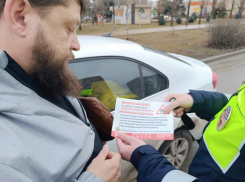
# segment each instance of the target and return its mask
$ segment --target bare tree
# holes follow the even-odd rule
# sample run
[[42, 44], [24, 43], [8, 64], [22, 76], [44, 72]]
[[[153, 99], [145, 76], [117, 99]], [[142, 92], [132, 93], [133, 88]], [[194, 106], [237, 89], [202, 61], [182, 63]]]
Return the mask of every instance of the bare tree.
[[230, 19], [218, 19], [216, 20], [211, 22], [211, 32], [210, 30], [208, 41], [210, 46], [217, 48], [226, 48], [224, 49], [231, 48], [237, 48], [243, 46], [245, 42], [245, 36], [244, 31], [245, 33], [245, 27], [243, 26], [243, 22], [240, 20], [235, 21]]
[[227, 14], [226, 5], [226, 1], [224, 0], [220, 0], [217, 7], [216, 6], [215, 12], [215, 16], [218, 16], [218, 18], [224, 18]]
[[92, 4], [90, 0], [85, 0], [84, 3], [85, 1], [86, 11], [81, 17], [81, 21], [79, 26], [79, 30], [82, 30], [82, 23], [83, 17], [91, 17], [92, 15], [92, 9], [91, 11]]
[[239, 10], [238, 14], [242, 17], [244, 6], [245, 0], [240, 0], [240, 3]]
[[234, 8], [235, 0], [232, 0], [232, 5], [230, 13], [230, 20], [232, 17], [233, 10]]
[[204, 5], [204, 0], [202, 0], [202, 4], [201, 2], [200, 7], [199, 20], [199, 24], [201, 24], [202, 12]]
[[168, 1], [166, 0], [159, 0], [158, 3], [158, 15], [159, 17], [161, 13], [162, 14], [164, 11], [166, 2]]
[[175, 14], [175, 17], [177, 17], [176, 14], [177, 14], [178, 2], [179, 4], [178, 0], [172, 0], [171, 5], [171, 26], [173, 26], [173, 19]]
[[[109, 0], [94, 0], [93, 3], [93, 16], [96, 17], [96, 14], [100, 14], [102, 15], [102, 19], [106, 13], [107, 14], [109, 10], [110, 2]], [[103, 25], [103, 20], [102, 22], [102, 27]]]
[[178, 18], [182, 12], [184, 5], [183, 0], [170, 0], [172, 1], [171, 4], [171, 26], [173, 26], [173, 17]]
[[183, 11], [184, 5], [183, 0], [167, 0], [166, 2], [165, 0], [163, 4], [164, 8], [164, 12], [167, 12], [171, 14], [171, 25], [173, 28], [173, 36], [175, 32], [174, 22], [173, 21], [174, 17], [177, 18], [178, 18]]
[[183, 1], [184, 0], [165, 0], [161, 2], [161, 5], [163, 8], [162, 14], [163, 13], [171, 14], [171, 26], [173, 26], [173, 20], [174, 16], [176, 19], [183, 11], [184, 6], [185, 8]]
[[120, 4], [122, 5], [126, 5], [130, 4], [130, 5], [134, 4], [139, 5], [145, 5], [149, 3], [149, 0], [120, 0]]
[[216, 4], [217, 2], [217, 0], [213, 0], [212, 5], [212, 13], [211, 11], [212, 19], [216, 18], [214, 16]]
[[189, 21], [189, 15], [191, 3], [191, 0], [189, 0], [187, 12], [186, 21], [186, 25], [188, 25]]
[[201, 24], [201, 20], [203, 11], [204, 8], [208, 9], [207, 8], [209, 1], [210, 0], [199, 0], [201, 1], [200, 5], [200, 9], [199, 20], [199, 24]]
[[226, 0], [220, 0], [218, 4], [218, 8], [226, 8]]

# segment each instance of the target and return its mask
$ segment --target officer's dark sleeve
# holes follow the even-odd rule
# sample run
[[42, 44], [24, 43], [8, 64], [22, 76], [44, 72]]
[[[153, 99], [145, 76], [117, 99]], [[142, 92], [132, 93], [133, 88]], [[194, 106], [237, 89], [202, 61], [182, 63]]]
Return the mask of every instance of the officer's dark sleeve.
[[190, 95], [191, 95], [194, 101], [193, 107], [192, 108], [190, 112], [195, 112], [197, 116], [208, 121], [210, 121], [224, 106], [228, 103], [228, 99], [227, 98], [224, 94], [216, 92], [199, 91], [191, 90], [189, 94]]
[[201, 181], [192, 176], [188, 174], [178, 170], [174, 167], [172, 165], [168, 160], [153, 147], [149, 145], [143, 145], [145, 146], [141, 146], [134, 151], [132, 155], [130, 160], [131, 162], [138, 171], [137, 181], [140, 182], [181, 182], [201, 182]]

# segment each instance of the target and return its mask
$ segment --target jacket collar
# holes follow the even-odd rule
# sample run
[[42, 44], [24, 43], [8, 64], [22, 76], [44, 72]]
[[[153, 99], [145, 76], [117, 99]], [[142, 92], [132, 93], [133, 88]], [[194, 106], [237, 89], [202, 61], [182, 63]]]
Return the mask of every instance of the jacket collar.
[[0, 51], [0, 68], [5, 69], [8, 63], [8, 59], [4, 51]]

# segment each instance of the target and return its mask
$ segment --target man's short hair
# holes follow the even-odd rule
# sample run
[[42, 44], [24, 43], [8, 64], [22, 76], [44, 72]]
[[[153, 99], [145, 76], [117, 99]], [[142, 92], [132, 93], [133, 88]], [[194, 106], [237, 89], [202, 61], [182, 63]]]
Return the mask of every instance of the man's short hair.
[[[58, 5], [67, 6], [69, 5], [70, 0], [28, 0], [32, 7], [36, 8], [39, 15], [43, 18], [48, 14], [48, 10], [50, 7]], [[78, 2], [81, 6], [81, 14], [85, 13], [85, 5], [84, 0], [78, 0]], [[6, 0], [0, 0], [0, 17], [3, 12], [5, 5]]]

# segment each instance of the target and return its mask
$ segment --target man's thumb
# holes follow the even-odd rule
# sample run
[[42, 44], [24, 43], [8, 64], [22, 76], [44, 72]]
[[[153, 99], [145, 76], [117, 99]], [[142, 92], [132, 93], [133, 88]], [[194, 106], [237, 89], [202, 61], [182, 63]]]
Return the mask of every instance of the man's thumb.
[[119, 136], [122, 141], [127, 143], [130, 144], [132, 143], [132, 139], [133, 141], [134, 139], [135, 138], [128, 135], [123, 133], [119, 133]]
[[105, 160], [106, 159], [109, 152], [109, 146], [108, 145], [104, 145], [102, 150], [100, 152], [98, 156], [98, 158], [102, 159], [100, 160]]

